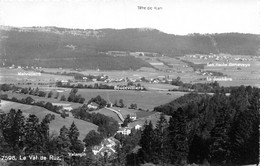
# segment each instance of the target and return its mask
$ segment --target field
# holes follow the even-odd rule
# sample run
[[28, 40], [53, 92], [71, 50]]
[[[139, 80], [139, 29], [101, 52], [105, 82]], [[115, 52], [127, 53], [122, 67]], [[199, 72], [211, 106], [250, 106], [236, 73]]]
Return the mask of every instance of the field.
[[93, 113], [99, 113], [109, 117], [111, 117], [119, 123], [123, 123], [122, 122], [117, 115], [117, 114], [105, 108], [104, 108], [90, 112]]
[[125, 119], [127, 116], [128, 115], [135, 114], [136, 112], [136, 114], [140, 112], [144, 112], [142, 111], [137, 110], [133, 109], [123, 108], [115, 107], [113, 107], [111, 108], [120, 112]]
[[39, 83], [44, 83], [49, 84], [51, 83], [55, 85], [55, 82], [58, 80], [66, 80], [73, 79], [73, 77], [67, 76], [58, 75], [46, 74], [41, 73], [41, 75], [39, 76], [35, 75], [37, 76], [18, 75], [18, 72], [22, 72], [28, 73], [33, 71], [26, 71], [22, 69], [14, 69], [0, 68], [0, 82], [1, 84], [5, 83], [9, 83], [17, 85], [19, 83], [21, 84], [19, 85], [25, 84], [29, 82], [33, 82], [35, 83], [31, 85], [32, 87], [38, 84]]
[[[143, 118], [141, 118], [129, 124], [130, 127], [133, 127], [137, 125], [138, 124], [142, 126], [143, 126], [143, 125], [145, 122], [146, 120], [149, 124], [150, 120], [155, 128], [156, 125], [158, 120], [159, 120], [161, 113], [159, 112], [150, 112], [150, 115], [147, 115]], [[167, 120], [168, 122], [170, 118], [170, 116], [165, 115], [165, 117]]]
[[[81, 106], [82, 106], [82, 104], [70, 102], [65, 101], [61, 101], [57, 99], [55, 99], [52, 97], [53, 98], [42, 97], [36, 96], [25, 94], [17, 93], [13, 93], [9, 91], [4, 93], [7, 94], [9, 98], [16, 97], [18, 99], [20, 99], [25, 98], [29, 96], [32, 97], [37, 103], [37, 101], [41, 101], [53, 103], [58, 103], [58, 105], [66, 104], [64, 105], [67, 106], [74, 108], [77, 108]], [[54, 96], [57, 94], [55, 93], [52, 95]]]
[[[78, 94], [80, 94], [86, 99], [85, 103], [92, 98], [97, 97], [95, 96], [99, 95], [107, 101], [114, 103], [116, 99], [118, 103], [119, 99], [123, 99], [124, 103], [128, 107], [132, 104], [137, 104], [138, 108], [153, 110], [153, 108], [159, 105], [167, 103], [187, 93], [183, 92], [173, 92], [153, 91], [140, 91], [120, 90], [116, 90], [86, 89], [79, 89]], [[68, 91], [62, 93], [60, 94], [65, 94], [67, 97], [69, 93]]]
[[54, 114], [55, 116], [55, 120], [53, 120], [50, 124], [50, 133], [55, 132], [56, 134], [60, 134], [59, 133], [60, 128], [64, 125], [68, 128], [69, 128], [73, 121], [76, 125], [80, 133], [79, 139], [83, 140], [88, 132], [91, 130], [97, 130], [98, 126], [94, 125], [94, 124], [70, 117], [63, 118], [58, 114], [52, 112], [40, 107], [22, 104], [13, 102], [5, 101], [2, 100], [1, 103], [1, 108], [4, 112], [8, 113], [12, 107], [13, 108], [17, 110], [20, 109], [21, 109], [26, 117], [28, 117], [29, 114], [35, 114], [40, 120], [40, 121], [48, 114]]
[[[185, 92], [167, 92], [167, 93], [172, 95], [167, 95], [166, 92], [148, 91], [143, 92], [135, 91], [122, 91], [110, 90], [88, 89], [79, 89], [78, 93], [76, 94], [80, 94], [86, 99], [85, 101], [85, 105], [92, 98], [97, 97], [95, 96], [99, 95], [107, 101], [111, 101], [113, 104], [117, 99], [117, 103], [120, 99], [123, 99], [124, 103], [128, 108], [133, 102], [133, 104], [137, 104], [137, 107], [140, 108], [147, 110], [148, 109], [152, 109], [156, 106], [167, 103], [185, 94]], [[9, 98], [15, 97], [19, 99], [25, 98], [29, 96], [33, 98], [36, 101], [42, 101], [54, 103], [67, 104], [71, 104], [69, 105], [65, 105], [70, 107], [75, 108], [82, 106], [82, 104], [64, 101], [61, 101], [57, 99], [44, 97], [40, 97], [26, 94], [14, 93], [13, 93], [9, 91], [3, 93], [7, 94]], [[67, 98], [70, 90], [60, 92], [60, 96], [64, 94]], [[53, 97], [54, 96], [56, 95], [55, 89], [53, 87], [52, 90], [54, 93]]]
[[[232, 81], [219, 81], [220, 85], [225, 86], [236, 86], [243, 85], [260, 86], [259, 82], [260, 80], [260, 63], [259, 59], [253, 58], [249, 56], [244, 56], [240, 55], [234, 56], [236, 55], [230, 55], [222, 54], [224, 55], [219, 55], [219, 60], [216, 60], [216, 58], [206, 58], [208, 59], [200, 58], [186, 57], [182, 59], [184, 59], [190, 61], [197, 64], [206, 64], [212, 62], [210, 63], [217, 64], [227, 64], [231, 63], [242, 64], [250, 64], [250, 66], [248, 67], [226, 66], [205, 66], [204, 70], [207, 71], [216, 71], [225, 74], [233, 79]], [[205, 78], [208, 76], [199, 76]], [[228, 58], [226, 59], [222, 58], [224, 57]]]

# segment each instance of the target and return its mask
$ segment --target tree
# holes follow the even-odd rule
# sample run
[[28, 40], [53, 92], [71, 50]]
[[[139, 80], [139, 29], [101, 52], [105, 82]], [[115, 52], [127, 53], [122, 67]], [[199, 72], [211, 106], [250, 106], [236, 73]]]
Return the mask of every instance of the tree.
[[11, 109], [10, 112], [1, 119], [0, 128], [1, 132], [2, 130], [2, 135], [7, 143], [11, 146], [13, 151], [15, 154], [19, 153], [19, 149], [22, 148], [23, 144], [22, 143], [24, 135], [25, 125], [25, 119], [23, 115], [21, 110], [16, 111], [13, 109]]
[[45, 104], [45, 108], [49, 110], [53, 111], [53, 107], [52, 103], [48, 102]]
[[51, 98], [53, 94], [53, 92], [51, 90], [48, 94], [48, 98]]
[[100, 144], [103, 139], [103, 136], [95, 131], [96, 130], [91, 130], [86, 136], [83, 141], [84, 143], [85, 141], [85, 146], [88, 147], [90, 147]]
[[[215, 163], [223, 165], [227, 163], [230, 157], [230, 142], [228, 134], [229, 134], [231, 118], [229, 114], [230, 110], [229, 106], [228, 108], [228, 103], [224, 103], [227, 102], [227, 101], [224, 96], [220, 97], [220, 98], [213, 102], [222, 102], [221, 106], [215, 106], [216, 110], [215, 126], [214, 127], [211, 131], [210, 133], [212, 142], [210, 146], [210, 161], [211, 163]], [[213, 100], [216, 98], [212, 98]]]
[[116, 151], [116, 162], [115, 160], [116, 166], [125, 166], [126, 164], [126, 158], [127, 154], [125, 150], [125, 148], [118, 144], [117, 144], [115, 149]]
[[151, 124], [151, 120], [148, 125], [146, 120], [144, 127], [144, 130], [143, 130], [141, 138], [139, 144], [141, 146], [141, 150], [140, 150], [138, 155], [143, 161], [144, 162], [148, 162], [153, 161], [153, 159], [154, 153], [153, 148], [154, 132], [152, 122]]
[[118, 107], [118, 104], [116, 99], [113, 105], [113, 106]]
[[39, 91], [38, 96], [41, 97], [45, 97], [46, 95], [47, 94], [43, 91]]
[[155, 138], [154, 139], [154, 149], [155, 155], [154, 159], [156, 163], [167, 163], [167, 157], [166, 159], [167, 154], [166, 147], [168, 146], [167, 143], [167, 138], [168, 132], [167, 127], [168, 129], [168, 123], [164, 115], [162, 114], [161, 113], [159, 120], [157, 122], [156, 127], [154, 131]]
[[65, 95], [62, 95], [60, 99], [60, 101], [66, 101], [66, 99]]
[[33, 104], [34, 100], [34, 99], [29, 96], [29, 98], [28, 96], [25, 100], [26, 104]]
[[6, 100], [8, 99], [8, 95], [6, 94], [1, 94], [0, 97], [1, 99]]
[[125, 106], [122, 98], [121, 100], [120, 98], [119, 103], [119, 107], [123, 108]]
[[77, 142], [79, 136], [79, 132], [77, 127], [74, 122], [74, 120], [70, 127], [68, 135], [72, 143], [73, 142]]
[[[80, 142], [82, 141], [78, 140], [79, 134], [78, 128], [77, 127], [74, 122], [74, 120], [69, 129], [68, 135], [70, 139], [71, 145], [70, 150], [71, 152], [80, 153], [83, 151], [84, 147], [84, 145]], [[71, 162], [77, 165], [79, 164], [79, 161], [80, 159], [76, 157], [72, 157], [72, 161]]]
[[132, 118], [131, 120], [129, 113], [126, 118], [125, 118], [123, 123], [122, 126], [123, 127], [127, 127], [130, 122], [131, 124], [132, 120]]
[[77, 88], [72, 88], [70, 94], [75, 94], [79, 91], [78, 90]]
[[69, 136], [69, 130], [65, 127], [67, 126], [63, 126], [60, 130], [60, 133], [57, 139], [57, 146], [59, 151], [59, 155], [62, 156], [63, 156], [64, 160], [68, 163], [69, 162], [69, 158], [68, 154], [70, 151], [71, 144]]
[[53, 120], [55, 119], [55, 115], [51, 114], [47, 114], [41, 122], [40, 127], [40, 132], [42, 147], [43, 151], [46, 153], [48, 152], [48, 148], [49, 136], [49, 123]]
[[103, 99], [100, 95], [96, 96], [95, 98], [91, 98], [88, 102], [88, 104], [92, 102], [94, 102], [99, 105], [99, 108], [102, 108], [106, 106], [107, 105], [107, 101]]
[[170, 155], [168, 156], [171, 161], [171, 163], [184, 164], [187, 160], [187, 158], [189, 150], [188, 144], [188, 140], [187, 125], [186, 127], [187, 122], [187, 118], [182, 108], [180, 107], [174, 112], [173, 113], [171, 118], [170, 118], [168, 130], [169, 131], [168, 138], [168, 142], [167, 140], [169, 147], [168, 145], [167, 153]]
[[134, 104], [132, 103], [129, 108], [130, 109], [137, 109], [137, 104]]
[[82, 104], [85, 102], [85, 98], [81, 97], [78, 102]]
[[61, 93], [57, 92], [55, 98], [56, 99], [58, 99], [60, 94]]
[[29, 117], [26, 122], [25, 127], [25, 141], [26, 153], [29, 154], [36, 153], [42, 151], [42, 142], [40, 134], [40, 130], [39, 119], [34, 115], [30, 114]]

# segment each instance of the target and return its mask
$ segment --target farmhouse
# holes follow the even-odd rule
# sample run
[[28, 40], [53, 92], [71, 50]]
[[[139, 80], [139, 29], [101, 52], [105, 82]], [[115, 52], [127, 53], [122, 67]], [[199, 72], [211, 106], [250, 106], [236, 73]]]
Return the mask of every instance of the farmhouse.
[[74, 108], [71, 107], [63, 107], [64, 110], [70, 111]]
[[89, 105], [88, 103], [88, 108], [91, 109], [98, 109], [99, 105], [97, 103], [93, 102], [92, 101]]
[[142, 127], [142, 126], [138, 124], [134, 127], [136, 130], [140, 130]]
[[135, 121], [137, 117], [136, 114], [130, 114], [130, 119], [134, 121], [134, 119]]

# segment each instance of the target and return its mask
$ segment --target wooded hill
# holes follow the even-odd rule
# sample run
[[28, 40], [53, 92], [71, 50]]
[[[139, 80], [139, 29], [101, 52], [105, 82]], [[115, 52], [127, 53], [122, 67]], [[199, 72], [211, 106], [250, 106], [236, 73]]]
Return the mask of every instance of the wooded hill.
[[110, 29], [90, 30], [70, 29], [51, 27], [17, 28], [7, 27], [1, 26], [0, 32], [1, 40], [0, 59], [6, 59], [5, 64], [29, 65], [35, 64], [35, 66], [50, 67], [73, 67], [91, 69], [118, 70], [135, 69], [142, 67], [151, 67], [150, 64], [132, 56], [113, 57], [99, 52], [114, 51], [152, 52], [174, 57], [189, 54], [196, 54], [225, 53], [237, 55], [259, 55], [259, 51], [260, 39], [258, 35], [234, 33], [216, 34], [193, 34], [184, 36], [169, 34], [153, 29], [124, 29], [120, 30]]

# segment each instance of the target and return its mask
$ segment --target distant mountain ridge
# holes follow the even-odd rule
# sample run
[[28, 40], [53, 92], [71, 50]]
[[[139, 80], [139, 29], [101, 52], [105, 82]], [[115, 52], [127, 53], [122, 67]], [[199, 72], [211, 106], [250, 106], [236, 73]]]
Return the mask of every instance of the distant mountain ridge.
[[44, 67], [73, 67], [91, 69], [118, 70], [137, 69], [141, 67], [151, 67], [150, 64], [132, 56], [118, 57], [109, 56], [104, 54], [100, 54], [100, 52], [115, 51], [144, 52], [153, 52], [174, 57], [189, 54], [214, 54], [225, 53], [233, 55], [259, 55], [260, 39], [258, 35], [252, 34], [231, 33], [215, 34], [205, 34], [177, 35], [167, 34], [158, 30], [149, 28], [115, 29], [100, 29], [96, 30], [90, 29], [72, 29], [53, 27], [30, 27], [20, 28], [0, 26], [0, 57], [7, 63], [24, 65], [33, 64]]

